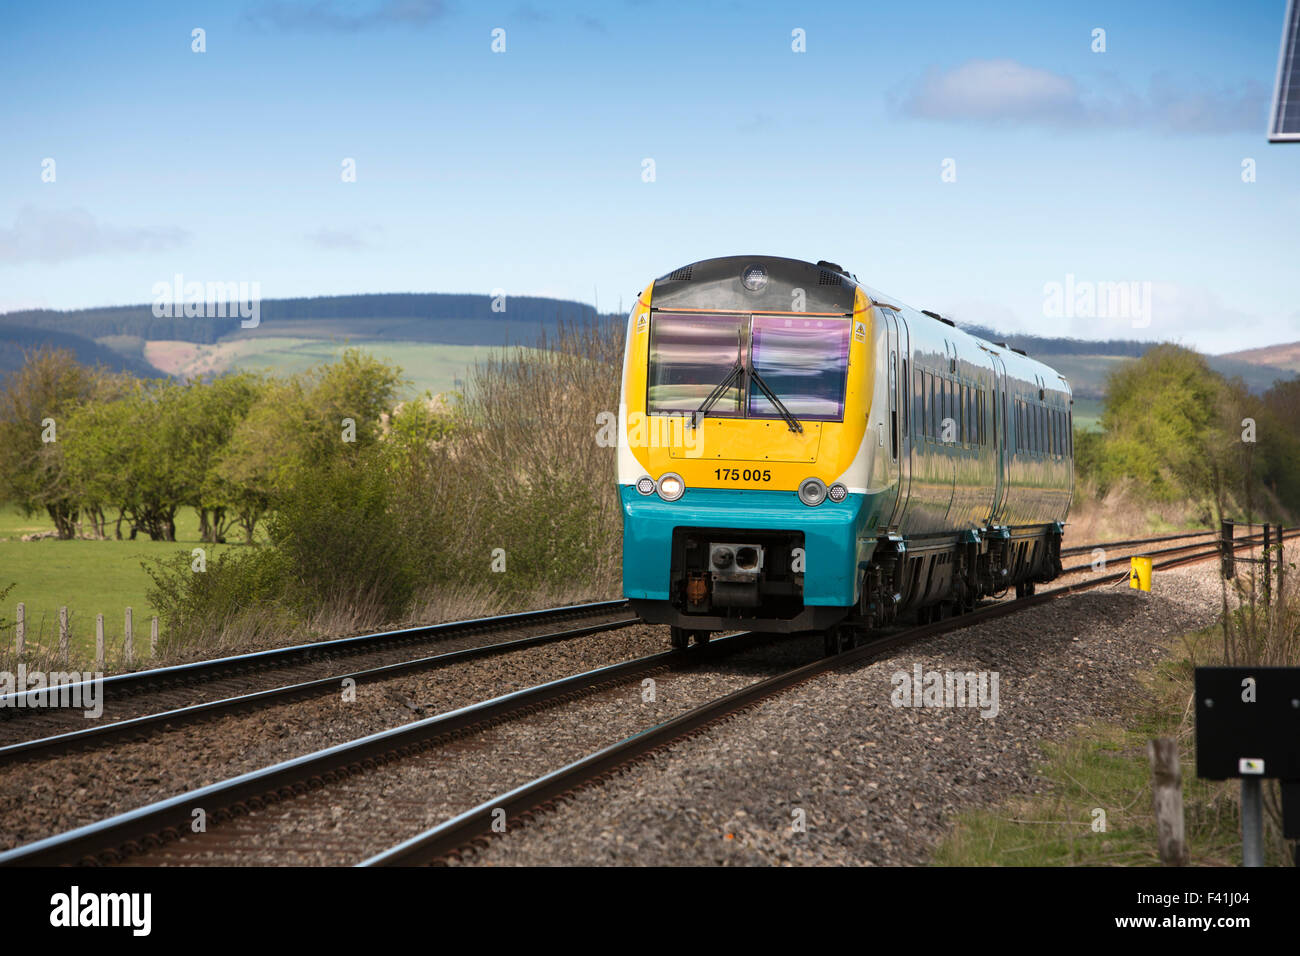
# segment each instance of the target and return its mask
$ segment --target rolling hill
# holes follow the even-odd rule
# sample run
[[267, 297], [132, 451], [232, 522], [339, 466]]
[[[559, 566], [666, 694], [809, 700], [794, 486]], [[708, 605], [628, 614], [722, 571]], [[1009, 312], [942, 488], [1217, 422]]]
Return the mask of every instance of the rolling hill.
[[1286, 344], [1271, 346], [1263, 348], [1226, 353], [1218, 358], [1286, 369], [1300, 373], [1300, 341]]
[[[65, 311], [31, 310], [0, 315], [0, 373], [21, 362], [22, 349], [43, 342], [72, 348], [80, 360], [149, 375], [196, 376], [241, 369], [261, 369], [287, 375], [331, 358], [350, 344], [403, 367], [415, 391], [450, 389], [488, 350], [506, 345], [539, 346], [561, 323], [596, 319], [597, 311], [586, 303], [542, 297], [507, 297], [505, 311], [494, 311], [492, 298], [483, 294], [399, 293], [262, 300], [258, 327], [244, 329], [237, 318], [155, 317], [150, 304]], [[1139, 356], [1156, 343], [1121, 339], [1098, 341], [1004, 333], [979, 325], [961, 324], [965, 331], [1014, 346], [1062, 371], [1076, 395], [1076, 419], [1094, 425], [1104, 399], [1107, 375], [1121, 364]], [[1299, 342], [1208, 357], [1209, 365], [1228, 377], [1240, 377], [1253, 392], [1264, 392], [1276, 381], [1294, 379], [1300, 371]], [[605, 315], [601, 319], [621, 322], [622, 315]]]
[[128, 352], [123, 352], [84, 336], [65, 331], [29, 327], [6, 322], [0, 316], [0, 378], [23, 365], [25, 352], [44, 346], [69, 349], [79, 362], [86, 365], [103, 365], [115, 371], [125, 371], [140, 377], [153, 378], [161, 376], [159, 370], [147, 363], [141, 355], [133, 356]]

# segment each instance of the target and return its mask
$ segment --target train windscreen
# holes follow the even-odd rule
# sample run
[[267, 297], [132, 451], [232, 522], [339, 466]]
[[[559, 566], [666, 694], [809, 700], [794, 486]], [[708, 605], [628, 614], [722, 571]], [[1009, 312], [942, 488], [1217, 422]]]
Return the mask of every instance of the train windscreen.
[[[753, 316], [751, 366], [796, 419], [842, 421], [849, 348], [850, 324], [847, 320], [774, 316]], [[779, 411], [759, 389], [751, 388], [748, 401], [749, 417], [772, 418], [780, 417]]]
[[[660, 313], [654, 317], [650, 329], [647, 405], [648, 414], [689, 414], [695, 412], [716, 388], [725, 381], [740, 359], [744, 328], [748, 317], [719, 315], [677, 315]], [[735, 380], [708, 412], [713, 415], [739, 416], [741, 408], [741, 383]]]

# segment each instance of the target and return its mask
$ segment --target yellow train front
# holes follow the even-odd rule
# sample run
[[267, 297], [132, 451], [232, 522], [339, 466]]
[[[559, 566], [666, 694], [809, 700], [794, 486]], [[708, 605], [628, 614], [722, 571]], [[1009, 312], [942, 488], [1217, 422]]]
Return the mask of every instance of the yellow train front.
[[678, 269], [648, 285], [629, 316], [620, 408], [618, 478], [624, 513], [624, 592], [644, 620], [670, 625], [675, 647], [722, 630], [823, 631], [830, 651], [914, 608], [922, 620], [972, 608], [979, 597], [1015, 587], [1023, 594], [1060, 572], [1060, 538], [1073, 486], [1069, 385], [1056, 371], [1011, 349], [972, 337], [932, 313], [919, 313], [861, 285], [838, 265], [759, 256], [708, 259]]

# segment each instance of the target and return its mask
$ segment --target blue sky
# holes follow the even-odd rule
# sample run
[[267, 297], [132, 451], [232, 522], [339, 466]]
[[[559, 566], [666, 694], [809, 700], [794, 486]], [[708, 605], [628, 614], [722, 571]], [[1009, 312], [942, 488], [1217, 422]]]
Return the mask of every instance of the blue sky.
[[[750, 252], [839, 261], [866, 283], [908, 303], [995, 327], [1036, 333], [1168, 339], [1216, 352], [1300, 340], [1300, 145], [1267, 143], [1266, 130], [1285, 1], [1122, 3], [721, 3], [598, 2], [565, 4], [372, 0], [232, 3], [46, 3], [5, 5], [0, 35], [0, 310], [148, 302], [157, 281], [258, 281], [263, 298], [360, 292], [427, 291], [557, 295], [625, 309], [649, 279], [695, 259]], [[1135, 328], [1130, 317], [1052, 317], [1044, 306], [1046, 285], [1074, 281], [1151, 283], [1150, 327]], [[206, 53], [191, 52], [193, 28], [206, 30]], [[505, 29], [505, 53], [491, 52], [493, 29]], [[356, 182], [341, 181], [344, 159], [356, 160]], [[1094, 28], [1105, 29], [1106, 52], [1092, 52]], [[804, 30], [807, 52], [792, 51], [793, 30]], [[44, 159], [55, 160], [55, 182], [42, 182]], [[1243, 161], [1254, 160], [1255, 182], [1242, 182]], [[643, 181], [643, 160], [654, 160], [654, 181]]]

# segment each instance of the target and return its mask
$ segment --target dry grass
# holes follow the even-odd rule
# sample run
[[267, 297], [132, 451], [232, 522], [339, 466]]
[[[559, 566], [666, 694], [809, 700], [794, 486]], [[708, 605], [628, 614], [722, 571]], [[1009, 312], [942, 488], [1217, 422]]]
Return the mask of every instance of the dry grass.
[[1119, 540], [1148, 535], [1211, 527], [1210, 509], [1191, 502], [1161, 502], [1143, 494], [1134, 481], [1120, 481], [1111, 486], [1104, 495], [1099, 495], [1096, 484], [1090, 481], [1081, 481], [1076, 486], [1067, 526], [1069, 540], [1076, 543]]

